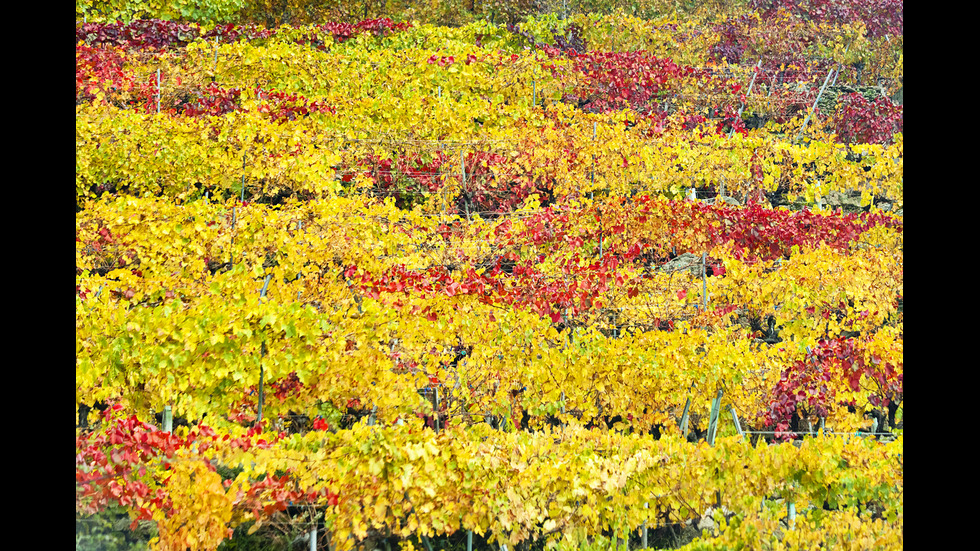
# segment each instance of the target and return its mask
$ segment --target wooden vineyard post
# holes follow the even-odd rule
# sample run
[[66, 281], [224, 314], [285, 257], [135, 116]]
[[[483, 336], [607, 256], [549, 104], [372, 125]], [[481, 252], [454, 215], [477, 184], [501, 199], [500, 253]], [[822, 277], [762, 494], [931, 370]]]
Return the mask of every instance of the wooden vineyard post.
[[434, 391], [434, 422], [433, 424], [437, 435], [440, 431], [439, 418], [439, 403], [438, 386], [433, 389]]
[[[835, 86], [836, 84], [837, 79], [839, 76], [840, 71], [841, 67], [841, 63], [839, 62], [835, 73], [833, 81], [831, 83], [831, 87]], [[851, 44], [847, 44], [849, 45], [845, 48], [844, 55], [846, 57], [848, 51]]]
[[686, 439], [688, 431], [689, 410], [691, 402], [690, 395], [687, 399], [682, 415], [680, 425], [680, 429], [683, 435]]
[[716, 398], [712, 402], [707, 439], [708, 443], [713, 446], [716, 432], [718, 419], [720, 411], [720, 405], [723, 394], [723, 390], [719, 388]]
[[740, 425], [739, 419], [733, 406], [730, 404], [728, 408], [733, 420], [737, 433], [744, 439], [745, 435]]
[[[297, 222], [297, 231], [300, 232], [302, 231], [302, 222], [301, 220]], [[297, 291], [297, 301], [299, 301], [300, 300], [302, 295], [302, 291]]]
[[[819, 363], [817, 363], [816, 358], [812, 356], [812, 351], [810, 346], [806, 346], [806, 350], [807, 354], [810, 358], [819, 373], [822, 369]], [[819, 418], [820, 428], [822, 431], [825, 427], [825, 420], [824, 416]]]
[[264, 380], [264, 367], [262, 360], [266, 355], [267, 351], [265, 342], [263, 342], [261, 347], [260, 364], [260, 375], [259, 388], [256, 426], [261, 424], [263, 412], [264, 392], [263, 384]]
[[[709, 446], [713, 446], [715, 438], [720, 410], [721, 399], [723, 395], [723, 390], [719, 387], [716, 398], [712, 402], [707, 439]], [[716, 505], [719, 509], [721, 506], [721, 498], [720, 491], [716, 491]]]
[[[594, 200], [595, 169], [595, 153], [592, 156], [592, 164], [591, 183], [593, 191], [589, 194]], [[599, 247], [599, 256], [601, 260], [603, 253], [603, 234], [601, 224], [601, 216], [600, 218]], [[597, 122], [593, 121], [593, 147], [595, 146], [597, 135]]]
[[236, 222], [236, 212], [237, 206], [233, 206], [231, 230], [232, 230], [232, 234], [230, 239], [229, 252], [229, 265], [233, 267], [233, 257], [234, 235], [234, 230]]
[[460, 154], [461, 166], [462, 184], [464, 203], [466, 209], [467, 219], [470, 222], [470, 210], [469, 205], [470, 201], [468, 196], [466, 183], [465, 164], [465, 160], [464, 153], [461, 149]]
[[80, 403], [78, 409], [78, 420], [77, 427], [83, 429], [88, 428], [88, 414], [91, 409], [90, 407], [83, 403]]
[[702, 268], [701, 272], [702, 286], [702, 296], [703, 312], [707, 313], [707, 301], [706, 278], [706, 272], [707, 268], [706, 259], [706, 253], [702, 253]]
[[[755, 79], [758, 73], [758, 70], [761, 66], [762, 59], [760, 58], [755, 67], [752, 78], [750, 82], [750, 85], [746, 93], [746, 97], [751, 94]], [[737, 117], [740, 118], [744, 110], [745, 104], [741, 102]], [[734, 123], [729, 133], [729, 138], [733, 137], [734, 131]]]
[[[562, 419], [564, 422], [564, 414], [566, 413], [565, 408], [565, 395], [563, 389], [561, 392], [562, 408], [561, 406]], [[565, 424], [561, 422], [561, 428], [563, 429], [565, 428]]]
[[[573, 343], [573, 333], [570, 327], [568, 317], [567, 318], [568, 309], [562, 312], [562, 320], [565, 325], [569, 328], [568, 333], [568, 344], [570, 347]], [[564, 390], [561, 390], [561, 405], [562, 421], [564, 421], [565, 407], [565, 395]], [[565, 426], [564, 422], [560, 423], [560, 427], [564, 430]]]
[[[643, 549], [648, 548], [648, 531], [647, 527], [646, 520], [644, 520], [641, 526], [641, 545]], [[647, 509], [649, 508], [649, 502], [644, 502], [644, 508]]]
[[[594, 189], [595, 177], [595, 155], [593, 152], [592, 159], [592, 164], [591, 183]], [[594, 121], [593, 126], [593, 148], [595, 147], [597, 131], [597, 123], [598, 122]]]
[[[266, 343], [263, 341], [261, 349], [260, 364], [260, 376], [257, 414], [256, 425], [257, 426], [261, 424], [263, 413], [264, 391], [264, 367], [262, 360], [266, 355]], [[263, 286], [260, 292], [260, 299], [265, 299], [267, 288], [272, 277], [270, 273], [265, 278]]]
[[[241, 179], [241, 202], [244, 203], [244, 196], [245, 186], [244, 182], [245, 178], [246, 157], [243, 150], [242, 176]], [[234, 232], [232, 235], [229, 247], [229, 265], [233, 266], [233, 260]], [[236, 206], [233, 206], [232, 227], [232, 231], [233, 233], [237, 222], [236, 214]]]
[[817, 95], [812, 107], [808, 112], [805, 118], [802, 126], [794, 142], [798, 141], [804, 131], [813, 112], [816, 108], [820, 98], [830, 79], [830, 78], [834, 73], [834, 69], [831, 69], [826, 78]]
[[163, 417], [162, 430], [168, 433], [172, 433], [173, 427], [172, 405], [164, 405]]

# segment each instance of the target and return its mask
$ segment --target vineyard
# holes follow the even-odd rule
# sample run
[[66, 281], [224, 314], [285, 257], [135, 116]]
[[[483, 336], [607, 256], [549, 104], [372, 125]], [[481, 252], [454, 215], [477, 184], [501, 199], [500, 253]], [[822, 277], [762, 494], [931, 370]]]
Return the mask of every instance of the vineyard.
[[900, 549], [903, 545], [903, 5], [900, 0], [530, 1], [384, 1], [76, 0], [76, 549], [572, 550], [577, 549]]

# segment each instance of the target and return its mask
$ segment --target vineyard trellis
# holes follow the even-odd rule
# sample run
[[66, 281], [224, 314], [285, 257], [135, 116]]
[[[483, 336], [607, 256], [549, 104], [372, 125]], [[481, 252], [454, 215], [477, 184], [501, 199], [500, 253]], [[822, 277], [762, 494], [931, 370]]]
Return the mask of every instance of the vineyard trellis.
[[[173, 545], [209, 547], [244, 514], [262, 523], [283, 507], [307, 507], [291, 524], [312, 549], [325, 541], [331, 550], [362, 542], [379, 527], [433, 549], [433, 535], [464, 531], [471, 551], [474, 530], [503, 549], [555, 533], [635, 535], [648, 547], [648, 528], [716, 514], [715, 545], [761, 546], [743, 530], [782, 533], [801, 548], [819, 541], [902, 542], [902, 431], [892, 426], [902, 387], [902, 220], [885, 212], [902, 208], [902, 137], [862, 145], [902, 125], [890, 110], [861, 134], [810, 120], [870, 77], [883, 98], [899, 84], [901, 57], [865, 71], [849, 60], [887, 59], [887, 44], [850, 27], [737, 28], [746, 36], [794, 46], [814, 35], [833, 42], [823, 51], [744, 47], [738, 63], [693, 63], [687, 40], [730, 32], [707, 25], [650, 26], [637, 35], [680, 37], [672, 47], [692, 79], [650, 96], [615, 81], [629, 64], [651, 74], [675, 69], [602, 27], [575, 31], [562, 5], [562, 26], [531, 20], [493, 39], [529, 46], [520, 56], [478, 59], [471, 46], [391, 55], [386, 47], [415, 48], [432, 28], [408, 31], [384, 21], [269, 31], [188, 26], [156, 52], [140, 51], [140, 25], [76, 26], [78, 67], [124, 52], [129, 74], [94, 83], [76, 79], [76, 371], [78, 414], [76, 485], [77, 509], [127, 499], [134, 518], [154, 518]], [[286, 92], [265, 57], [293, 51], [296, 68], [344, 49], [341, 76], [369, 66], [389, 73], [394, 87], [367, 72], [341, 95], [307, 83]], [[760, 203], [761, 190], [820, 206], [830, 192], [861, 191], [865, 212], [768, 209]], [[188, 487], [212, 505], [199, 524], [212, 531], [188, 537], [179, 520], [197, 514]], [[163, 406], [162, 431], [126, 414], [116, 400], [135, 410]], [[745, 111], [761, 120], [792, 111], [800, 117], [780, 126], [745, 129]], [[410, 96], [422, 113], [387, 125]], [[107, 400], [103, 423], [88, 427], [89, 405]], [[848, 117], [884, 103], [845, 99]], [[428, 73], [414, 85], [397, 84], [420, 67]], [[243, 469], [231, 478], [213, 471], [219, 463]], [[218, 432], [199, 421], [205, 417], [232, 423]], [[475, 101], [481, 86], [507, 97]], [[871, 429], [862, 428], [861, 410], [874, 407]], [[575, 40], [613, 52], [571, 50]], [[97, 45], [118, 30], [118, 49]], [[151, 491], [169, 491], [173, 504], [160, 503]], [[155, 479], [160, 464], [171, 473], [165, 485]], [[503, 106], [521, 116], [489, 117]], [[599, 66], [605, 73], [570, 77]], [[543, 43], [562, 30], [565, 42]], [[126, 474], [102, 476], [114, 464]], [[802, 58], [802, 68], [778, 66]]]

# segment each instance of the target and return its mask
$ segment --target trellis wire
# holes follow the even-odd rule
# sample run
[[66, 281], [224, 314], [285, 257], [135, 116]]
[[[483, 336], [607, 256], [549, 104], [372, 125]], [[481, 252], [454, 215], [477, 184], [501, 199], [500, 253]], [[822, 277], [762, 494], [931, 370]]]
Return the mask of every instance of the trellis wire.
[[[896, 436], [895, 432], [876, 432], [877, 424], [877, 419], [872, 419], [872, 430], [866, 432], [862, 431], [852, 432], [841, 432], [823, 429], [822, 434], [826, 436], [840, 435], [841, 436]], [[807, 432], [801, 431], [792, 431], [788, 430], [782, 431], [754, 431], [744, 430], [743, 434], [775, 435], [779, 436], [800, 435], [807, 434]]]
[[[311, 145], [321, 145], [326, 146], [330, 142], [336, 141], [367, 144], [395, 146], [413, 145], [422, 146], [434, 146], [444, 149], [451, 149], [462, 146], [485, 147], [495, 144], [510, 146], [525, 144], [522, 139], [490, 139], [459, 141], [449, 140], [431, 140], [388, 137], [378, 138], [354, 138], [336, 134], [319, 133], [320, 140], [311, 141]], [[733, 146], [720, 145], [716, 143], [699, 141], [692, 138], [686, 142], [691, 146], [700, 146], [715, 149], [731, 149]], [[648, 146], [659, 147], [663, 145], [664, 140], [654, 138], [643, 140], [632, 140], [632, 143]], [[400, 173], [410, 174], [414, 171], [375, 171], [371, 173], [383, 174]], [[281, 133], [276, 135], [286, 137], [293, 136], [287, 133]], [[843, 150], [847, 146], [840, 144], [834, 145]], [[715, 117], [708, 120], [720, 120], [724, 117]], [[356, 173], [361, 171], [353, 170], [347, 173]], [[615, 123], [603, 122], [607, 125], [612, 125]], [[594, 129], [598, 123], [594, 121]]]

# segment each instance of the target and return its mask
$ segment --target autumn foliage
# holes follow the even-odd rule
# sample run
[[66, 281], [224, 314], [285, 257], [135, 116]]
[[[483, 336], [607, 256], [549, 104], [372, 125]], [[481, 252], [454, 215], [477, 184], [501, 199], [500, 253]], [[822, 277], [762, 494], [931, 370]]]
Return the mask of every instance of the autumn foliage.
[[[470, 530], [509, 546], [544, 538], [549, 548], [570, 549], [597, 535], [699, 520], [720, 498], [728, 513], [694, 544], [725, 548], [901, 547], [903, 538], [903, 113], [889, 98], [840, 93], [832, 112], [809, 111], [832, 68], [841, 87], [866, 90], [871, 66], [893, 91], [901, 76], [901, 17], [888, 2], [777, 2], [725, 13], [643, 18], [624, 14], [527, 17], [509, 25], [482, 20], [451, 28], [385, 17], [266, 28], [225, 16], [215, 23], [152, 19], [89, 22], [76, 25], [76, 401], [76, 513], [89, 516], [113, 505], [159, 528], [154, 549], [214, 549], [243, 525], [253, 532], [319, 521], [337, 549], [350, 549], [370, 538], [430, 536]], [[157, 415], [170, 405], [179, 427], [165, 433]], [[839, 196], [858, 200], [857, 208], [827, 208]], [[801, 514], [792, 528], [783, 520], [788, 502]]]

